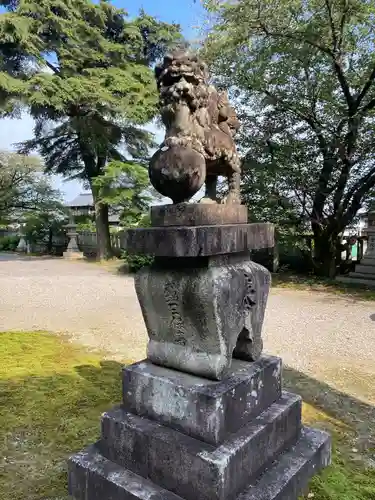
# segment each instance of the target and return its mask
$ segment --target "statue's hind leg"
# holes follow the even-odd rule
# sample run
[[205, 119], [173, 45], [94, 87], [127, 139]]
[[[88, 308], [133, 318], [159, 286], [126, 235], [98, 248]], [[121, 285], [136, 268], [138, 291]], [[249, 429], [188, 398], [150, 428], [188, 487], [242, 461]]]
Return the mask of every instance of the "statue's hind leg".
[[216, 203], [217, 201], [216, 193], [217, 189], [217, 175], [208, 175], [206, 176], [205, 187], [205, 195], [203, 199], [202, 198], [201, 203]]
[[225, 202], [228, 203], [241, 203], [240, 192], [240, 172], [234, 171], [228, 176], [228, 195], [226, 198]]

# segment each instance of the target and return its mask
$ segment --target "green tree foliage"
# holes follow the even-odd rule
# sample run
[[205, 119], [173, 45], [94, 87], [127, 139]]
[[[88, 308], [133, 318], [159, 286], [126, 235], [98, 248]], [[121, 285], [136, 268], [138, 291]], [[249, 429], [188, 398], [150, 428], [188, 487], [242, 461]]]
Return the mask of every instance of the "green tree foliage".
[[151, 200], [149, 191], [150, 187], [148, 172], [146, 168], [137, 162], [130, 162], [112, 161], [105, 166], [104, 174], [98, 177], [94, 180], [94, 184], [98, 191], [99, 199], [104, 203], [106, 203], [119, 212], [120, 218], [123, 225], [130, 226], [138, 222], [147, 209]]
[[112, 160], [123, 161], [128, 157], [139, 158], [145, 156], [152, 141], [151, 135], [139, 127], [151, 120], [157, 111], [157, 92], [151, 67], [171, 45], [180, 39], [179, 27], [160, 22], [142, 12], [135, 20], [128, 19], [124, 10], [118, 9], [105, 0], [94, 3], [89, 0], [1, 0], [1, 4], [9, 10], [0, 16], [0, 37], [3, 42], [0, 46], [0, 103], [4, 102], [4, 113], [14, 112], [22, 104], [27, 106], [36, 123], [34, 139], [24, 144], [20, 151], [28, 152], [37, 148], [43, 157], [48, 171], [82, 179], [89, 183], [94, 197], [99, 258], [110, 257], [110, 242], [108, 222], [108, 205], [100, 197], [93, 180], [103, 174], [107, 162]]
[[234, 2], [207, 0], [206, 6], [211, 15], [210, 31], [205, 48], [206, 55], [213, 64], [219, 82], [231, 88], [242, 116], [243, 128], [239, 143], [245, 157], [243, 195], [254, 213], [260, 205], [264, 213], [269, 212], [269, 221], [273, 216], [314, 232], [315, 268], [321, 273], [332, 276], [335, 272], [340, 233], [352, 222], [358, 211], [372, 197], [375, 184], [374, 143], [375, 75], [375, 4], [369, 0], [242, 0]]
[[25, 225], [23, 229], [26, 239], [31, 245], [38, 244], [42, 246], [43, 250], [46, 249], [48, 253], [51, 253], [53, 249], [53, 238], [57, 236], [63, 236], [66, 232], [66, 226], [68, 219], [68, 214], [64, 207], [57, 205], [54, 210], [44, 211], [38, 211], [27, 214], [23, 221]]
[[61, 201], [58, 192], [52, 188], [48, 178], [42, 174], [42, 165], [38, 157], [21, 155], [16, 153], [4, 152], [0, 152], [0, 223], [6, 223], [17, 222], [20, 218], [24, 217], [26, 213], [46, 212], [57, 209], [61, 206]]

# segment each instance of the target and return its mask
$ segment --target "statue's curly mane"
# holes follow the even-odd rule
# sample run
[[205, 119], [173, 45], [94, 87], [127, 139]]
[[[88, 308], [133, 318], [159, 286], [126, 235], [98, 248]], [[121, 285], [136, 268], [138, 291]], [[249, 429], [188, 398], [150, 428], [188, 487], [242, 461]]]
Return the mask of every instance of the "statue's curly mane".
[[[165, 57], [163, 63], [155, 68], [155, 74], [160, 97], [160, 110], [162, 119], [166, 129], [165, 142], [161, 145], [157, 158], [157, 163], [153, 162], [153, 169], [162, 169], [161, 162], [163, 157], [165, 162], [178, 161], [183, 162], [183, 154], [173, 151], [168, 153], [168, 148], [183, 148], [187, 155], [187, 148], [193, 151], [188, 154], [190, 163], [194, 155], [196, 159], [193, 167], [195, 178], [203, 179], [219, 175], [225, 175], [231, 178], [240, 172], [240, 163], [234, 142], [233, 137], [239, 126], [234, 109], [230, 106], [226, 92], [218, 92], [208, 81], [209, 77], [206, 64], [196, 56], [183, 51], [179, 51]], [[157, 189], [165, 188], [159, 184], [160, 177], [158, 173], [155, 177], [151, 171], [150, 176]], [[238, 189], [239, 181], [236, 180], [236, 200], [238, 197]], [[194, 183], [194, 190], [199, 185], [200, 181]], [[171, 171], [170, 178], [177, 175]], [[183, 173], [182, 163], [178, 168]], [[186, 171], [192, 166], [186, 165]], [[198, 158], [197, 154], [202, 156], [202, 160]], [[169, 169], [173, 169], [173, 165], [169, 165]]]

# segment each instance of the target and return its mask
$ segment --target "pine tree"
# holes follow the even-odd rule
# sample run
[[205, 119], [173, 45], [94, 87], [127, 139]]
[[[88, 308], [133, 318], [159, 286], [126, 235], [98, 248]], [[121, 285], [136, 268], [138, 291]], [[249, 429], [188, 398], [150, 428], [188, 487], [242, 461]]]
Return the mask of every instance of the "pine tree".
[[95, 207], [99, 258], [107, 258], [111, 255], [108, 219], [108, 205], [101, 198], [93, 180], [103, 174], [107, 161], [124, 160], [130, 155], [134, 158], [144, 156], [152, 142], [152, 136], [140, 128], [154, 117], [157, 111], [157, 95], [152, 66], [166, 50], [180, 39], [179, 26], [160, 22], [142, 12], [136, 19], [130, 20], [124, 10], [117, 9], [105, 0], [95, 3], [89, 0], [4, 0], [0, 2], [8, 10], [0, 16], [0, 103], [4, 114], [14, 113], [24, 106], [28, 109], [35, 121], [34, 139], [23, 144], [19, 150], [27, 153], [37, 148], [44, 159], [46, 170], [87, 181], [92, 191]]

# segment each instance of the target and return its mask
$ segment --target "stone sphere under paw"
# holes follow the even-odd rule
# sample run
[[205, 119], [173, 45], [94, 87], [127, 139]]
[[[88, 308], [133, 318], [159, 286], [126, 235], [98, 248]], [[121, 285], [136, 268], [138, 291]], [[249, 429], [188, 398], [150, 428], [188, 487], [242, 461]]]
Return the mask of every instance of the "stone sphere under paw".
[[161, 148], [155, 153], [150, 162], [149, 169], [150, 180], [155, 189], [164, 196], [171, 198], [174, 203], [186, 202], [199, 191], [205, 181], [206, 171], [206, 164], [204, 156], [190, 147], [174, 146], [168, 147], [166, 146]]

